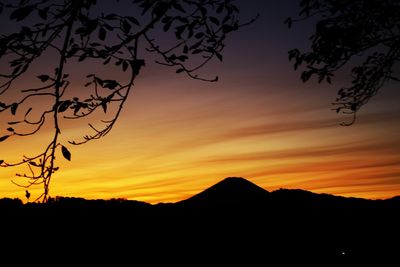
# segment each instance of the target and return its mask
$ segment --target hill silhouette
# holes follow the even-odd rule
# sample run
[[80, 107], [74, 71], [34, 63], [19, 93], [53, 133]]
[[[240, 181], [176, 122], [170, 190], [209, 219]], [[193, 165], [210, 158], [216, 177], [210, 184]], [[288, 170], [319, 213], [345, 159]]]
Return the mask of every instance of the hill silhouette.
[[[0, 225], [4, 232], [2, 237], [3, 243], [12, 250], [28, 237], [38, 243], [55, 244], [46, 248], [53, 253], [67, 253], [73, 243], [74, 250], [82, 259], [99, 260], [108, 255], [112, 258], [112, 266], [119, 266], [116, 261], [145, 259], [148, 266], [157, 263], [152, 260], [163, 259], [163, 265], [171, 264], [188, 266], [188, 262], [207, 265], [211, 262], [224, 266], [232, 264], [240, 264], [244, 266], [282, 266], [288, 264], [307, 264], [307, 266], [358, 266], [362, 263], [376, 264], [381, 267], [398, 259], [400, 228], [400, 197], [383, 200], [374, 200], [340, 197], [327, 194], [316, 194], [308, 191], [283, 189], [270, 192], [243, 178], [230, 177], [183, 201], [153, 205], [143, 202], [120, 199], [104, 200], [87, 200], [80, 198], [56, 197], [47, 204], [23, 203], [17, 199], [0, 199]], [[278, 260], [278, 265], [267, 264]], [[96, 254], [90, 254], [88, 250], [93, 250]]]
[[175, 203], [178, 205], [190, 207], [216, 208], [231, 207], [239, 208], [257, 206], [265, 204], [268, 199], [269, 193], [268, 191], [241, 177], [228, 177], [223, 180], [188, 199]]
[[204, 208], [208, 209], [221, 208], [231, 209], [242, 208], [252, 209], [253, 208], [266, 208], [272, 210], [278, 210], [287, 209], [291, 210], [306, 209], [329, 209], [374, 208], [393, 208], [400, 207], [400, 197], [394, 197], [390, 199], [382, 200], [374, 200], [359, 198], [338, 196], [327, 194], [319, 194], [304, 190], [298, 189], [281, 189], [270, 192], [243, 178], [239, 177], [228, 177], [214, 185], [195, 195], [187, 199], [174, 203], [180, 206], [194, 208]]
[[24, 203], [19, 199], [4, 198], [0, 200], [0, 210], [17, 208], [32, 209], [37, 207], [44, 208], [102, 208], [135, 209], [139, 208], [144, 209], [155, 209], [159, 210], [163, 207], [168, 207], [203, 208], [207, 209], [222, 208], [232, 209], [239, 208], [243, 208], [262, 207], [270, 209], [297, 209], [301, 208], [312, 209], [335, 208], [381, 208], [385, 209], [390, 208], [396, 209], [400, 208], [400, 196], [396, 196], [392, 198], [380, 200], [375, 200], [359, 198], [338, 196], [327, 194], [319, 194], [304, 190], [298, 189], [281, 189], [270, 192], [244, 178], [238, 177], [228, 177], [193, 196], [187, 199], [173, 203], [161, 203], [154, 205], [141, 201], [121, 199], [112, 199], [108, 200], [100, 199], [96, 199], [90, 200], [82, 198], [70, 197], [58, 197], [52, 198], [47, 204], [37, 203]]

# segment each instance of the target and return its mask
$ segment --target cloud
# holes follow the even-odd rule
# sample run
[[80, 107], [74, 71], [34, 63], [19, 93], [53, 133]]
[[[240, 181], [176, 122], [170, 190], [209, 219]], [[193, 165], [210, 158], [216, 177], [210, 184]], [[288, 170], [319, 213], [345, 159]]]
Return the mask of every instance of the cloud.
[[[294, 132], [313, 131], [326, 129], [335, 127], [338, 128], [340, 124], [340, 120], [338, 117], [323, 119], [305, 120], [286, 122], [267, 123], [263, 124], [240, 128], [232, 131], [219, 137], [223, 140], [234, 138], [240, 138], [256, 136], [261, 135], [284, 134]], [[378, 123], [383, 122], [387, 120], [394, 120], [393, 112], [384, 112], [380, 113], [368, 114], [363, 115], [361, 119], [357, 123], [358, 125], [362, 125]]]
[[[327, 119], [300, 120], [268, 122], [268, 118], [265, 118], [265, 123], [250, 124], [245, 126], [239, 121], [237, 126], [233, 125], [228, 125], [227, 129], [222, 126], [217, 128], [210, 128], [205, 132], [193, 132], [193, 135], [182, 135], [182, 140], [173, 140], [170, 145], [171, 152], [177, 152], [209, 146], [222, 144], [222, 143], [239, 141], [240, 139], [259, 140], [262, 138], [274, 138], [296, 133], [301, 134], [307, 133], [307, 134], [322, 130], [334, 129], [343, 133], [345, 129], [350, 134], [363, 126], [373, 125], [377, 127], [381, 124], [387, 122], [391, 122], [397, 119], [393, 112], [380, 112], [382, 113], [364, 114], [362, 115], [356, 125], [352, 126], [356, 129], [340, 126], [341, 121], [339, 116], [335, 116]], [[335, 153], [327, 148], [321, 148], [317, 151], [303, 149], [300, 153], [322, 153]], [[339, 140], [343, 136], [338, 136]], [[344, 146], [342, 149], [347, 150]], [[253, 155], [257, 157], [257, 154]]]
[[220, 156], [201, 161], [206, 164], [210, 164], [231, 163], [249, 161], [259, 161], [274, 160], [278, 161], [287, 160], [317, 158], [338, 156], [342, 156], [350, 154], [381, 153], [394, 153], [398, 151], [393, 147], [393, 143], [389, 142], [385, 143], [378, 143], [372, 144], [365, 142], [360, 142], [359, 144], [347, 143], [340, 145], [329, 145], [317, 147], [303, 148], [305, 147], [297, 148], [280, 150], [266, 151], [250, 153], [243, 153], [234, 155]]

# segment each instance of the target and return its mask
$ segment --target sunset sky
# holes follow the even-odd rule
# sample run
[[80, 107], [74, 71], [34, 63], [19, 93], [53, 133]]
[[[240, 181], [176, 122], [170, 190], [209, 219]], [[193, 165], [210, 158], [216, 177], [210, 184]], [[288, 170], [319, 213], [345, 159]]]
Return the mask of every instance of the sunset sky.
[[[307, 40], [313, 29], [310, 23], [295, 24], [291, 31], [283, 23], [285, 18], [296, 13], [295, 0], [276, 1], [243, 0], [238, 2], [243, 18], [247, 20], [259, 12], [261, 17], [253, 24], [231, 35], [228, 40], [223, 62], [213, 62], [201, 72], [212, 77], [218, 75], [220, 79], [216, 84], [192, 80], [182, 74], [176, 74], [175, 70], [156, 65], [148, 61], [137, 81], [133, 92], [118, 122], [111, 133], [104, 138], [81, 146], [68, 145], [67, 140], [76, 140], [91, 131], [85, 123], [63, 122], [62, 141], [72, 153], [72, 161], [68, 162], [59, 155], [58, 162], [61, 168], [52, 179], [50, 196], [69, 196], [93, 199], [125, 198], [153, 203], [178, 201], [189, 197], [229, 176], [243, 177], [268, 190], [283, 188], [300, 188], [314, 192], [365, 198], [388, 198], [400, 194], [400, 112], [398, 84], [390, 83], [359, 112], [356, 124], [350, 127], [342, 127], [340, 123], [351, 119], [331, 110], [337, 91], [349, 78], [340, 73], [331, 85], [318, 83], [314, 80], [304, 84], [288, 59], [287, 51], [293, 48], [308, 48]], [[0, 144], [0, 159], [10, 161], [21, 159], [22, 155], [37, 153], [52, 136], [46, 128], [36, 135], [24, 138], [11, 138]], [[12, 184], [11, 180], [24, 181], [14, 176], [19, 168], [0, 168], [0, 197], [16, 197], [24, 199], [24, 190]], [[0, 113], [0, 135], [6, 132], [8, 116]], [[81, 72], [85, 75], [98, 67], [94, 65], [71, 70], [71, 74]], [[33, 195], [39, 195], [42, 187], [29, 189]], [[41, 69], [37, 67], [35, 75], [40, 75]], [[77, 86], [70, 90], [83, 90]], [[19, 83], [29, 84], [29, 79]], [[8, 63], [0, 60], [0, 65]]]

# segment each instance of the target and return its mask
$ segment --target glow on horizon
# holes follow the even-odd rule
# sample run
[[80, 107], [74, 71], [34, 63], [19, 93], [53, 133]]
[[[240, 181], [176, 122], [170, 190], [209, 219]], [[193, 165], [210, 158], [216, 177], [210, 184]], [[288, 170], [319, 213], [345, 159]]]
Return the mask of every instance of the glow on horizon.
[[[60, 170], [52, 179], [51, 196], [69, 196], [93, 199], [125, 198], [153, 203], [178, 201], [190, 197], [226, 177], [233, 176], [243, 177], [268, 190], [283, 188], [299, 188], [319, 193], [328, 193], [345, 196], [372, 198], [388, 198], [400, 194], [400, 172], [398, 128], [389, 115], [397, 110], [361, 114], [359, 123], [349, 128], [338, 125], [341, 118], [328, 109], [321, 109], [319, 105], [307, 105], [282, 106], [281, 94], [250, 94], [243, 98], [231, 86], [229, 90], [216, 89], [209, 85], [204, 88], [169, 89], [175, 99], [161, 92], [163, 88], [156, 86], [140, 90], [132, 97], [123, 117], [111, 134], [103, 140], [76, 147], [70, 146], [72, 162], [59, 159]], [[24, 191], [9, 182], [16, 169], [0, 169], [0, 197], [18, 197], [23, 199]], [[26, 151], [27, 144], [32, 144], [32, 140], [21, 139], [14, 142], [1, 144], [6, 151]], [[81, 137], [83, 127], [71, 125], [62, 132], [66, 139]], [[47, 136], [43, 134], [35, 137], [35, 145]], [[31, 190], [33, 196], [39, 193], [41, 188]], [[289, 110], [294, 115], [289, 117], [285, 110]], [[195, 101], [182, 101], [186, 99], [195, 99]], [[151, 105], [153, 100], [159, 105]], [[186, 92], [181, 99], [182, 90]]]

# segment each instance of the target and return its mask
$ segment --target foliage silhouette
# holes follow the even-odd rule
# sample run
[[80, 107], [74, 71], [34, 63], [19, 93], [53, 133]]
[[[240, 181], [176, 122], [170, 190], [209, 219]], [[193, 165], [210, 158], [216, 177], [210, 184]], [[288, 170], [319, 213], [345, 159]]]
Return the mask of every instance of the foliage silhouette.
[[[226, 37], [240, 28], [253, 22], [254, 19], [241, 24], [237, 16], [239, 11], [232, 0], [206, 0], [202, 1], [182, 0], [142, 0], [122, 1], [132, 9], [130, 15], [114, 14], [105, 9], [95, 0], [61, 0], [51, 1], [24, 0], [19, 2], [13, 1], [0, 1], [0, 13], [23, 25], [17, 32], [0, 36], [0, 60], [9, 62], [9, 70], [0, 73], [0, 97], [13, 89], [14, 82], [26, 76], [33, 63], [43, 56], [46, 51], [51, 50], [58, 56], [49, 58], [48, 64], [54, 63], [54, 71], [50, 73], [39, 73], [36, 78], [43, 84], [38, 87], [21, 89], [21, 97], [12, 101], [0, 100], [0, 112], [10, 111], [12, 116], [23, 114], [23, 120], [9, 120], [8, 125], [16, 125], [19, 129], [7, 128], [8, 134], [0, 137], [0, 143], [11, 137], [35, 135], [46, 125], [51, 124], [54, 129], [51, 140], [41, 153], [31, 156], [24, 156], [20, 162], [12, 163], [0, 159], [0, 167], [7, 167], [25, 165], [30, 171], [16, 176], [27, 178], [27, 183], [16, 185], [28, 188], [34, 185], [43, 185], [44, 191], [36, 200], [46, 202], [49, 198], [49, 186], [53, 173], [59, 169], [55, 162], [56, 155], [61, 153], [66, 160], [71, 161], [71, 153], [65, 144], [60, 143], [60, 121], [64, 119], [71, 120], [86, 118], [97, 112], [110, 113], [113, 106], [111, 119], [103, 120], [104, 125], [101, 129], [89, 122], [92, 133], [84, 136], [81, 141], [70, 141], [70, 144], [77, 145], [106, 136], [114, 126], [133, 87], [136, 79], [151, 53], [159, 57], [156, 63], [176, 69], [176, 73], [182, 73], [194, 79], [213, 82], [217, 81], [219, 77], [205, 78], [196, 73], [213, 59], [223, 60], [222, 52], [225, 46]], [[125, 82], [93, 73], [88, 73], [85, 87], [92, 92], [89, 98], [82, 100], [77, 97], [71, 97], [66, 94], [73, 79], [66, 71], [67, 64], [78, 64], [82, 62], [109, 65], [114, 64], [116, 69], [126, 74]], [[32, 103], [38, 99], [51, 97], [52, 101], [44, 111], [36, 111]], [[163, 42], [155, 37], [164, 34], [168, 42]], [[29, 109], [25, 110], [22, 105], [28, 105]], [[95, 12], [100, 8], [101, 14]]]
[[334, 109], [339, 113], [352, 114], [354, 119], [349, 123], [343, 123], [343, 125], [350, 125], [354, 123], [356, 118], [356, 112], [372, 98], [386, 84], [390, 81], [399, 81], [397, 65], [400, 59], [400, 5], [400, 1], [384, 0], [373, 0], [369, 1], [359, 0], [350, 1], [344, 0], [335, 1], [331, 0], [301, 0], [300, 5], [300, 11], [297, 18], [288, 18], [285, 22], [290, 29], [292, 23], [307, 20], [312, 21], [317, 20], [315, 30], [311, 38], [311, 51], [305, 53], [295, 49], [289, 51], [289, 60], [294, 60], [294, 68], [298, 69], [302, 64], [305, 68], [300, 76], [304, 83], [315, 75], [319, 82], [325, 81], [331, 83], [334, 74], [348, 65], [354, 64], [351, 70], [352, 81], [350, 86], [339, 89]]

